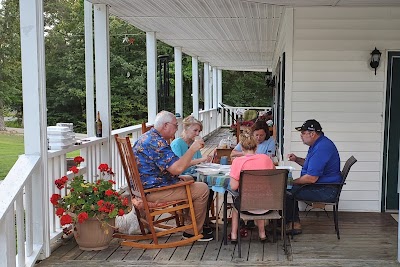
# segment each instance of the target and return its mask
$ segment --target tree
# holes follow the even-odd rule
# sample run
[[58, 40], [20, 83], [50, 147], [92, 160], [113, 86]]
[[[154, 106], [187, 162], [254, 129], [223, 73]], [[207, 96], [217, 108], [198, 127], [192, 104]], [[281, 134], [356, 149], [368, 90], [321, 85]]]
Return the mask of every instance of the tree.
[[4, 116], [4, 107], [6, 106], [18, 112], [17, 115], [22, 116], [22, 78], [20, 52], [20, 42], [19, 19], [19, 11], [18, 0], [3, 0], [1, 3], [2, 7], [0, 11], [0, 60], [0, 131], [5, 131]]

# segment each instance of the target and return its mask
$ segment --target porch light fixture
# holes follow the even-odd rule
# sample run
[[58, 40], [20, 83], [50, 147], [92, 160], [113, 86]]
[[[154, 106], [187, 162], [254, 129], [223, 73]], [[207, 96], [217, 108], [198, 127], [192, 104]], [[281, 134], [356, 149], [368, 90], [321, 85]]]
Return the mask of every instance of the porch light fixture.
[[380, 60], [381, 54], [381, 53], [375, 46], [375, 48], [371, 53], [371, 59], [370, 63], [371, 69], [372, 67], [375, 71], [375, 76], [376, 74], [376, 69], [378, 68]]
[[273, 87], [275, 84], [274, 78], [272, 76], [272, 72], [270, 72], [267, 68], [267, 71], [265, 75], [265, 81], [267, 86], [269, 87]]

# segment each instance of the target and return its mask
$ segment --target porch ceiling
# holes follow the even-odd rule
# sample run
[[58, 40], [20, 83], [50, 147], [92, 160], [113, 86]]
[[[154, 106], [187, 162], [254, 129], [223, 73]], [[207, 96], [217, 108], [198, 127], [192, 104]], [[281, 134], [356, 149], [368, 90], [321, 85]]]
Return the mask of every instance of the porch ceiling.
[[110, 6], [110, 13], [122, 19], [144, 31], [154, 31], [158, 39], [172, 46], [182, 47], [183, 52], [191, 56], [197, 56], [200, 62], [208, 62], [212, 65], [222, 69], [252, 71], [265, 71], [271, 67], [274, 53], [276, 48], [278, 35], [285, 6], [380, 6], [384, 5], [399, 6], [400, 0], [88, 0], [93, 3], [106, 4]]

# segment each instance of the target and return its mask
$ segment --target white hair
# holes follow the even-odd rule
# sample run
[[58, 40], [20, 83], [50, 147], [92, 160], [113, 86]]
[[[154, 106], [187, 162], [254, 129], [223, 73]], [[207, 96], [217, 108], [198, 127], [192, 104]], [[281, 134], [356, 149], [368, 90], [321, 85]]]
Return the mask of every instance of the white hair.
[[162, 128], [165, 123], [172, 122], [172, 121], [175, 116], [174, 114], [168, 111], [162, 110], [164, 111], [160, 111], [156, 116], [154, 123], [154, 128], [158, 130]]

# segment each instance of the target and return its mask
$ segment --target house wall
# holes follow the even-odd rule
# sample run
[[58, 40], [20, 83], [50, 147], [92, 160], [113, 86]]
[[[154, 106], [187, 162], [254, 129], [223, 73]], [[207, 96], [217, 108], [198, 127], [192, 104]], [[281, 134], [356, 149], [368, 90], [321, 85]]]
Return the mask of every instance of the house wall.
[[[386, 55], [388, 50], [400, 50], [400, 8], [396, 7], [347, 8], [333, 7], [293, 8], [293, 39], [292, 62], [286, 62], [293, 68], [291, 81], [288, 81], [291, 90], [286, 90], [286, 110], [285, 119], [291, 122], [290, 129], [285, 127], [285, 150], [305, 157], [308, 147], [302, 143], [298, 132], [293, 128], [300, 125], [307, 119], [314, 118], [320, 122], [326, 135], [336, 144], [343, 164], [352, 154], [359, 160], [352, 168], [342, 192], [340, 209], [355, 211], [381, 211], [382, 177], [382, 160], [386, 78]], [[382, 52], [381, 62], [376, 75], [369, 65], [371, 51], [376, 47]]]

